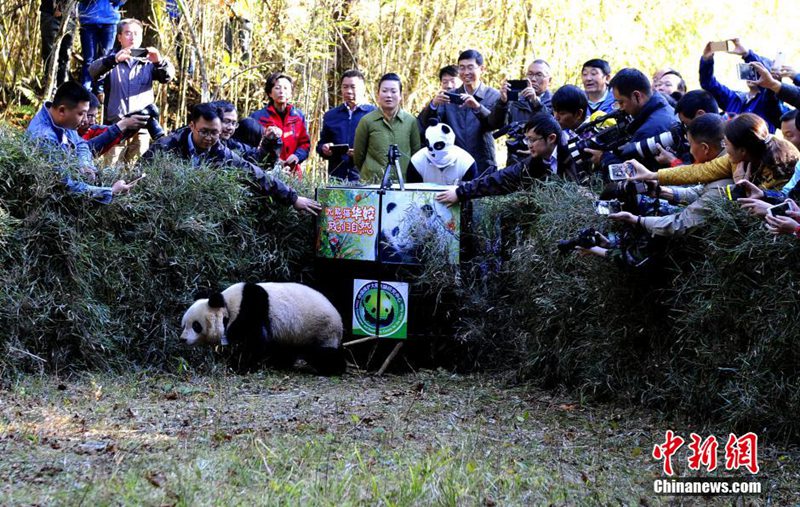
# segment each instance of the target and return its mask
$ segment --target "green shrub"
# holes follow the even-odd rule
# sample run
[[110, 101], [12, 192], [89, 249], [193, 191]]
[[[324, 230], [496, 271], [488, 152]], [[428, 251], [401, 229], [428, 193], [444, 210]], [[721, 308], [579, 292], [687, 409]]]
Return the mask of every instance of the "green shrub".
[[[177, 344], [181, 316], [194, 296], [238, 281], [299, 280], [310, 265], [312, 228], [311, 216], [300, 215], [288, 206], [254, 194], [238, 172], [204, 167], [198, 168], [164, 157], [141, 169], [149, 174], [130, 195], [117, 197], [110, 205], [101, 205], [84, 196], [65, 193], [49, 163], [55, 163], [75, 172], [65, 160], [47, 160], [19, 135], [4, 131], [0, 137], [0, 197], [8, 218], [0, 214], [0, 253], [3, 263], [0, 297], [3, 355], [0, 361], [0, 373], [10, 373], [35, 366], [57, 371], [66, 368], [102, 368], [134, 364], [161, 367], [170, 359], [187, 354], [188, 359], [202, 357], [200, 352], [189, 354]], [[106, 169], [100, 179], [108, 185], [120, 176]], [[297, 189], [309, 196], [308, 187]]]
[[498, 215], [511, 225], [504, 227], [508, 257], [498, 272], [486, 275], [485, 270], [462, 285], [454, 296], [466, 300], [460, 335], [472, 345], [478, 364], [548, 385], [564, 385], [592, 398], [626, 400], [663, 410], [726, 423], [733, 428], [760, 431], [791, 438], [800, 437], [800, 356], [797, 352], [800, 250], [792, 237], [772, 238], [760, 223], [726, 201], [715, 207], [706, 227], [685, 238], [671, 240], [660, 267], [643, 271], [624, 269], [603, 258], [558, 255], [555, 246], [557, 239], [571, 237], [582, 227], [616, 228], [593, 214], [590, 201], [569, 184], [549, 183], [525, 193], [485, 201], [485, 222], [492, 223]]

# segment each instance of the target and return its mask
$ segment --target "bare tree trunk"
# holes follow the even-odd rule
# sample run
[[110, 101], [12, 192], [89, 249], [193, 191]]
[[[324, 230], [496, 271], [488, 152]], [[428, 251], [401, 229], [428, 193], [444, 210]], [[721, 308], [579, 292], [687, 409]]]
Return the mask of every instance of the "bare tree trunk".
[[329, 85], [328, 93], [331, 104], [336, 104], [340, 101], [339, 94], [339, 84], [342, 74], [347, 70], [357, 68], [357, 60], [356, 56], [357, 50], [356, 26], [350, 26], [347, 22], [353, 19], [351, 12], [356, 0], [345, 0], [342, 4], [341, 8], [336, 10], [333, 17], [334, 23], [335, 38], [334, 43], [335, 50], [334, 57], [334, 64], [331, 69], [332, 73], [329, 80]]
[[70, 21], [75, 11], [78, 0], [69, 0], [62, 12], [62, 18], [58, 33], [53, 46], [53, 53], [51, 57], [48, 61], [47, 67], [45, 70], [45, 79], [43, 89], [43, 96], [42, 103], [50, 98], [57, 71], [58, 61], [58, 54], [60, 50], [61, 44], [66, 33]]
[[185, 0], [177, 0], [182, 13], [182, 20], [187, 27], [193, 48], [196, 52], [197, 60], [197, 64], [199, 68], [201, 77], [201, 101], [206, 102], [210, 100], [209, 83], [204, 57], [193, 24], [193, 20], [190, 16], [190, 12], [188, 8]]

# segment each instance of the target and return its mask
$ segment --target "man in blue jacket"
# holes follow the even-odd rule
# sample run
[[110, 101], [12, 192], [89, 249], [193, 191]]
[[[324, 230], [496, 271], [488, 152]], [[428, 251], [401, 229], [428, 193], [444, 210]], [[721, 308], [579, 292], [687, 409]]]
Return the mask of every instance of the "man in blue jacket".
[[134, 186], [118, 179], [111, 187], [94, 186], [71, 178], [67, 171], [60, 166], [71, 157], [77, 157], [81, 172], [88, 180], [95, 180], [97, 176], [89, 146], [78, 134], [77, 129], [83, 121], [90, 106], [90, 97], [89, 92], [76, 83], [68, 82], [58, 88], [52, 102], [46, 102], [40, 111], [34, 116], [26, 131], [27, 136], [49, 154], [51, 161], [62, 175], [62, 180], [69, 192], [88, 194], [100, 202], [106, 204], [111, 202], [113, 195], [127, 192]]
[[[324, 113], [322, 128], [316, 148], [317, 153], [328, 161], [328, 172], [329, 176], [352, 181], [359, 181], [359, 171], [355, 166], [352, 155], [356, 128], [360, 120], [368, 113], [374, 110], [375, 106], [366, 103], [366, 91], [365, 78], [359, 70], [349, 70], [343, 73], [341, 81], [341, 88], [342, 104]], [[349, 149], [345, 152], [335, 152], [330, 148], [334, 145], [348, 145]]]
[[[639, 70], [632, 68], [623, 68], [610, 80], [610, 86], [619, 109], [632, 116], [633, 120], [628, 129], [632, 136], [631, 141], [641, 141], [668, 130], [676, 120], [673, 109], [668, 103], [662, 94], [653, 92], [649, 79]], [[585, 151], [592, 154], [592, 161], [596, 164], [602, 160], [602, 166], [606, 168], [609, 164], [622, 162], [614, 153], [608, 152], [604, 153], [596, 150], [586, 149]], [[649, 155], [641, 161], [646, 165], [653, 166], [657, 162]]]
[[[699, 70], [701, 87], [712, 94], [723, 111], [731, 115], [749, 112], [758, 115], [766, 121], [771, 134], [780, 126], [780, 119], [783, 113], [783, 109], [778, 98], [774, 92], [759, 86], [755, 81], [746, 81], [749, 92], [734, 91], [718, 82], [714, 76], [714, 52], [709, 41], [705, 47], [700, 62]], [[763, 58], [743, 46], [738, 38], [734, 38], [734, 50], [730, 53], [741, 56], [745, 63], [759, 62], [770, 69], [772, 62]]]
[[93, 83], [89, 70], [91, 63], [96, 59], [104, 56], [110, 52], [113, 46], [116, 29], [121, 17], [119, 9], [128, 0], [81, 0], [78, 5], [80, 25], [81, 50], [83, 61], [81, 72], [81, 82], [86, 89], [94, 92], [100, 96], [100, 101], [103, 101], [103, 86], [102, 82]]

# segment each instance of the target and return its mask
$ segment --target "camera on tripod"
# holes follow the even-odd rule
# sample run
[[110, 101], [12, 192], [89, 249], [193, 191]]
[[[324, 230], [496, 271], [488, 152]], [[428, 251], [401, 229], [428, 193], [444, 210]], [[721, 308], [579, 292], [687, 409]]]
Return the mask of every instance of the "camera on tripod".
[[405, 190], [403, 174], [400, 167], [400, 151], [398, 145], [394, 144], [389, 146], [387, 153], [387, 163], [380, 187], [380, 190], [390, 189], [392, 185], [391, 180], [391, 175], [392, 169], [395, 169], [400, 190]]

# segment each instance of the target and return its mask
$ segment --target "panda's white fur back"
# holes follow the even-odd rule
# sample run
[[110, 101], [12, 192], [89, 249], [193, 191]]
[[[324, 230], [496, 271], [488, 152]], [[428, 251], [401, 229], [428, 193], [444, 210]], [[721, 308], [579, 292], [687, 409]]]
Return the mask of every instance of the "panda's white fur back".
[[[273, 340], [288, 345], [309, 345], [309, 340], [322, 347], [338, 348], [341, 344], [343, 329], [342, 319], [338, 312], [326, 297], [317, 291], [304, 285], [295, 283], [259, 283], [258, 285], [267, 291], [269, 298], [269, 317]], [[244, 283], [239, 283], [231, 286], [222, 292], [232, 323], [239, 313]]]

